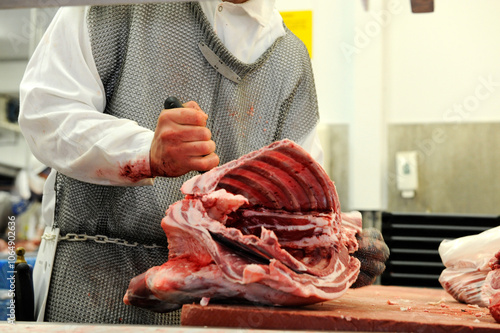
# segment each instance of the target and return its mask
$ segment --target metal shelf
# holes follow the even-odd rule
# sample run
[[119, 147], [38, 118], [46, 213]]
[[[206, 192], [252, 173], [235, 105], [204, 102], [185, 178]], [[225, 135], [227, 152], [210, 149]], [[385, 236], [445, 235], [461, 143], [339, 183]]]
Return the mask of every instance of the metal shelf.
[[388, 285], [440, 288], [439, 277], [444, 268], [438, 250], [440, 243], [445, 239], [451, 239], [479, 233], [500, 224], [500, 216], [480, 215], [467, 215], [459, 214], [455, 215], [441, 214], [421, 214], [391, 213], [383, 212], [381, 215], [383, 236], [391, 252], [389, 259], [386, 263], [386, 269], [381, 278], [381, 284]]

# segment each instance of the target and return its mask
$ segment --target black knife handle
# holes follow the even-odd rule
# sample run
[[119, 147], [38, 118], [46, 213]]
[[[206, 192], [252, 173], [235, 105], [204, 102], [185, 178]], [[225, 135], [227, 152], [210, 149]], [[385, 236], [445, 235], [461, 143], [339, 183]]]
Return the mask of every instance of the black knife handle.
[[182, 108], [183, 106], [181, 102], [175, 97], [171, 96], [167, 98], [164, 103], [164, 109]]
[[[183, 106], [181, 102], [176, 97], [172, 96], [171, 96], [167, 98], [164, 103], [164, 109], [182, 108]], [[202, 171], [199, 173], [203, 173], [206, 171]]]

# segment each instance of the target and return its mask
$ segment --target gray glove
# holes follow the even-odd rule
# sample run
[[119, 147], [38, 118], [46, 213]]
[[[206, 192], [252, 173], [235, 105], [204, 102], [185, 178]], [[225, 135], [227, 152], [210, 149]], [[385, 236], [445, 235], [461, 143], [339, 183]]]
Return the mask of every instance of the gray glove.
[[358, 242], [358, 250], [352, 255], [355, 257], [361, 262], [360, 272], [357, 279], [351, 288], [357, 288], [373, 284], [377, 277], [381, 275], [386, 268], [385, 263], [389, 256], [390, 252], [388, 247], [384, 241], [382, 234], [376, 228], [366, 228], [368, 229], [363, 229], [361, 233], [356, 235]]

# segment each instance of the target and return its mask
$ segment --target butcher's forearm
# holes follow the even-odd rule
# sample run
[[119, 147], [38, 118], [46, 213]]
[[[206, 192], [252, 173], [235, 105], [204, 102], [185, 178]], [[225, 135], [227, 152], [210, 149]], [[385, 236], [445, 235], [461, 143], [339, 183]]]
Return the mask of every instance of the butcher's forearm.
[[40, 161], [66, 175], [79, 180], [104, 185], [146, 185], [152, 183], [149, 162], [149, 153], [153, 132], [138, 126], [135, 122], [119, 119], [96, 111], [71, 109], [71, 111], [49, 112], [43, 114], [33, 113], [23, 113], [20, 118], [20, 125], [32, 152]]
[[31, 58], [20, 86], [20, 111], [19, 124], [29, 146], [36, 157], [45, 164], [62, 173], [80, 180], [100, 184], [129, 185], [151, 184], [152, 180], [146, 178], [149, 174], [149, 153], [153, 132], [141, 127], [133, 121], [117, 118], [103, 113], [106, 103], [106, 93], [93, 59], [85, 18], [85, 8], [75, 7], [63, 7], [56, 15]]

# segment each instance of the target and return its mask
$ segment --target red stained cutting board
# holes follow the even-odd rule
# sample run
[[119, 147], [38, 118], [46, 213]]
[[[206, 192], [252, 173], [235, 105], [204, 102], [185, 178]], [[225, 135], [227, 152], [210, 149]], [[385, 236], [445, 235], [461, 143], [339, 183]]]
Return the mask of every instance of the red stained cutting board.
[[339, 299], [323, 303], [297, 308], [290, 308], [210, 304], [204, 307], [197, 304], [189, 304], [182, 306], [181, 325], [192, 326], [229, 327], [290, 330], [294, 329], [305, 330], [354, 331], [377, 332], [482, 332], [500, 332], [500, 323], [496, 323], [486, 308], [478, 308], [459, 303], [442, 289], [413, 288], [389, 286], [371, 286], [358, 289], [351, 289]]

